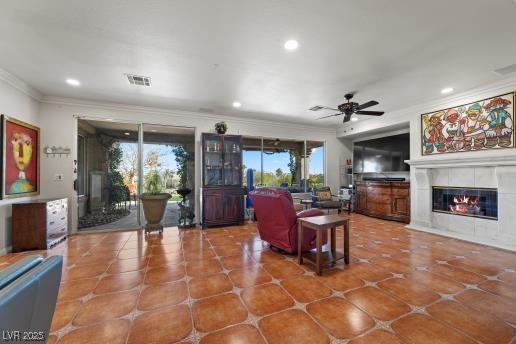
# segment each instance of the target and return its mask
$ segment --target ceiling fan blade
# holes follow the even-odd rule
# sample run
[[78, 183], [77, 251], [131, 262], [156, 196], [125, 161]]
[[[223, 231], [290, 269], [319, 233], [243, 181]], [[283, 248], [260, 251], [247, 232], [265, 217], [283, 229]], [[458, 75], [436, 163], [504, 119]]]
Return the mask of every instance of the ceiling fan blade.
[[343, 113], [339, 113], [335, 114], [326, 116], [324, 116], [316, 119], [318, 120], [331, 117], [343, 115]]
[[335, 111], [340, 111], [338, 109], [327, 107], [323, 107], [323, 109], [325, 109]]
[[361, 110], [366, 108], [374, 106], [380, 104], [376, 101], [371, 101], [364, 103], [358, 106], [357, 109], [357, 110]]
[[361, 115], [379, 116], [381, 116], [385, 113], [384, 112], [378, 111], [357, 111], [356, 114]]

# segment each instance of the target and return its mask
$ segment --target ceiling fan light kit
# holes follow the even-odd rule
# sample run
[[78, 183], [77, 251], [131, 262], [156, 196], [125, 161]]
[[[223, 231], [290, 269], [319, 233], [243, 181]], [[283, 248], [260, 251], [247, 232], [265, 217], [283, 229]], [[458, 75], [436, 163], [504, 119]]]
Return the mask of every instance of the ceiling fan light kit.
[[[364, 111], [364, 109], [380, 104], [376, 101], [372, 100], [368, 102], [361, 104], [351, 101], [354, 95], [353, 93], [348, 93], [344, 96], [347, 101], [346, 103], [341, 104], [337, 106], [337, 109], [334, 108], [317, 105], [309, 109], [312, 111], [319, 111], [324, 109], [329, 110], [335, 111], [339, 111], [339, 113], [334, 114], [318, 118], [318, 120], [332, 117], [344, 115], [343, 122], [347, 122], [351, 120], [353, 114], [360, 115], [381, 116], [385, 113], [381, 111]], [[352, 120], [354, 121], [358, 120], [358, 118]]]

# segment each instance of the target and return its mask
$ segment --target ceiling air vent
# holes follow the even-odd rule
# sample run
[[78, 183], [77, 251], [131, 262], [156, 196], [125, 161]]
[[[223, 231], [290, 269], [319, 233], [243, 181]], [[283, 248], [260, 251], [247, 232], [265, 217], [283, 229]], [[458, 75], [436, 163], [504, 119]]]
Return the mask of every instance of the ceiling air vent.
[[516, 64], [514, 64], [494, 70], [494, 73], [500, 76], [505, 76], [516, 72]]
[[151, 87], [151, 78], [149, 77], [134, 75], [129, 74], [125, 74], [128, 80], [131, 85], [136, 85], [148, 87]]

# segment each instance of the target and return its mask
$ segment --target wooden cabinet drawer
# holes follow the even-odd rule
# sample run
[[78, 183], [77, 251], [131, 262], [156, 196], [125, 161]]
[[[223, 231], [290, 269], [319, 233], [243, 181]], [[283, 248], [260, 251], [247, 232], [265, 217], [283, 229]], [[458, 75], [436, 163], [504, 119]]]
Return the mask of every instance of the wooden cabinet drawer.
[[394, 187], [396, 188], [392, 188], [392, 195], [395, 196], [409, 196], [409, 189], [407, 188], [400, 188]]

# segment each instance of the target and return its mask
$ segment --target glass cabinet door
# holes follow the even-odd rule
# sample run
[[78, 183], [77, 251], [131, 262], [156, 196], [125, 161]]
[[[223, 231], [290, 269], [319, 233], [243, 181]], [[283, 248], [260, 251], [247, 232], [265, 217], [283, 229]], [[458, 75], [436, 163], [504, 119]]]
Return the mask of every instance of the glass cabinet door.
[[206, 136], [204, 140], [204, 150], [203, 154], [204, 158], [204, 185], [209, 186], [222, 185], [223, 183], [222, 176], [223, 178], [222, 168], [223, 170], [223, 161], [222, 157], [223, 151], [222, 142], [219, 136], [213, 135], [215, 136]]
[[232, 185], [236, 186], [241, 185], [242, 166], [241, 151], [241, 142], [240, 137], [224, 137], [224, 185]]

